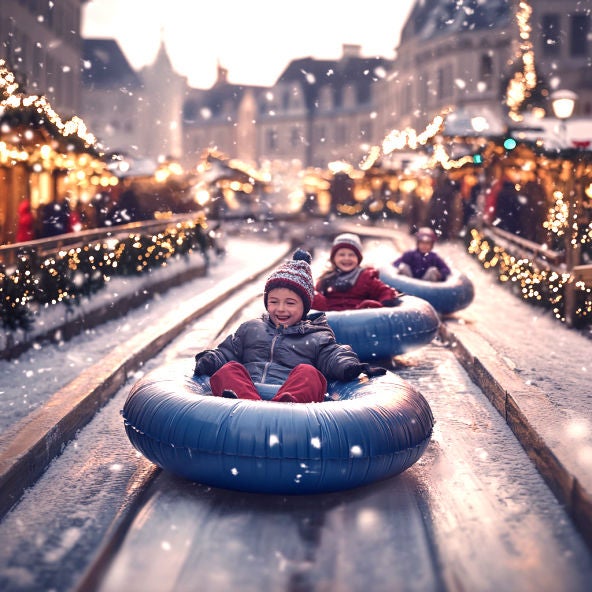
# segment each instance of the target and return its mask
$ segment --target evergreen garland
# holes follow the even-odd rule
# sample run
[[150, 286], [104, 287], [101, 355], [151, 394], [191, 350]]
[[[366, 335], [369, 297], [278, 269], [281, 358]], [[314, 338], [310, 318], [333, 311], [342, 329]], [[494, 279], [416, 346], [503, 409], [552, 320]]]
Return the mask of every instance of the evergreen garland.
[[[570, 279], [569, 274], [561, 274], [551, 270], [540, 269], [532, 263], [529, 259], [516, 257], [497, 244], [491, 239], [484, 236], [477, 230], [473, 228], [468, 239], [468, 252], [477, 258], [485, 269], [495, 274], [500, 282], [510, 286], [514, 292], [529, 303], [549, 309], [558, 320], [565, 320], [565, 285]], [[582, 285], [577, 287], [576, 294], [576, 319], [578, 327], [582, 327], [592, 322], [592, 290], [588, 287]]]
[[3, 328], [9, 331], [29, 331], [34, 323], [34, 311], [41, 307], [53, 306], [60, 303], [69, 308], [80, 303], [81, 297], [90, 297], [102, 289], [110, 277], [123, 276], [138, 276], [167, 264], [171, 257], [187, 256], [196, 251], [201, 251], [208, 263], [208, 249], [214, 246], [208, 239], [203, 223], [187, 222], [152, 236], [135, 234], [114, 243], [90, 243], [82, 247], [60, 252], [57, 256], [40, 257], [30, 250], [23, 249], [19, 254], [15, 271], [9, 272], [0, 264], [0, 321]]

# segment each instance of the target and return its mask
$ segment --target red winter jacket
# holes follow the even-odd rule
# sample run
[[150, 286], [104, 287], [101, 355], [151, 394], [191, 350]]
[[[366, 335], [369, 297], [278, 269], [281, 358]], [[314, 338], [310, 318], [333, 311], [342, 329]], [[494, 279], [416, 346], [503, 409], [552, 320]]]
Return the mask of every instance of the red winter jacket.
[[375, 268], [367, 267], [362, 269], [360, 274], [352, 288], [347, 291], [337, 291], [330, 288], [323, 290], [323, 283], [322, 278], [318, 280], [315, 287], [317, 291], [314, 297], [311, 308], [320, 311], [337, 311], [357, 309], [382, 307], [386, 304], [392, 306], [393, 302], [398, 296], [398, 292], [393, 288], [387, 285], [379, 279], [379, 272]]
[[18, 211], [18, 219], [16, 235], [16, 242], [22, 242], [29, 241], [34, 239], [34, 219], [31, 210], [30, 202], [28, 200], [24, 200], [19, 204]]

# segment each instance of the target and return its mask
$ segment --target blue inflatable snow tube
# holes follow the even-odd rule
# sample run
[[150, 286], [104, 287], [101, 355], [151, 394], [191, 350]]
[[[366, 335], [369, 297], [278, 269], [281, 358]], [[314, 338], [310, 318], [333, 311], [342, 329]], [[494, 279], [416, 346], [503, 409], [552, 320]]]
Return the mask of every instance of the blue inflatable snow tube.
[[[302, 404], [227, 399], [211, 396], [208, 377], [191, 378], [173, 367], [151, 371], [132, 387], [122, 411], [126, 432], [133, 446], [153, 463], [177, 475], [206, 485], [240, 491], [279, 494], [306, 494], [335, 491], [357, 487], [396, 475], [410, 467], [421, 457], [431, 437], [434, 421], [430, 406], [420, 392], [392, 373], [376, 378], [329, 384], [326, 402]], [[262, 396], [270, 398], [279, 387], [268, 387]]]
[[379, 269], [380, 279], [385, 283], [395, 288], [401, 292], [421, 298], [430, 303], [439, 314], [451, 314], [469, 306], [474, 298], [474, 287], [472, 282], [464, 273], [454, 270], [444, 282], [430, 282], [398, 274], [395, 266], [389, 265]]
[[351, 346], [361, 360], [365, 362], [385, 360], [394, 356], [403, 354], [430, 343], [438, 332], [440, 321], [438, 314], [427, 301], [413, 296], [402, 296], [399, 306], [345, 311], [330, 311], [325, 313], [329, 324], [334, 331], [337, 342]]

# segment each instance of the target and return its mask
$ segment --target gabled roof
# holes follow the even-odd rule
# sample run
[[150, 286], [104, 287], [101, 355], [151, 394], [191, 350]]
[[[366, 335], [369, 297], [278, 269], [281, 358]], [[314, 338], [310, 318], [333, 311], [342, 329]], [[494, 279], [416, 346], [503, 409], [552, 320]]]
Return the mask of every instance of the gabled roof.
[[341, 99], [344, 88], [352, 84], [357, 87], [359, 100], [361, 101], [369, 100], [370, 94], [369, 90], [371, 84], [384, 77], [380, 70], [388, 70], [392, 65], [394, 61], [381, 57], [370, 57], [347, 56], [337, 60], [319, 60], [309, 57], [293, 60], [279, 77], [278, 83], [299, 83], [303, 90], [308, 110], [314, 109], [321, 88], [330, 84], [334, 92], [337, 105], [341, 104]]
[[138, 88], [142, 86], [140, 78], [130, 65], [125, 57], [116, 41], [112, 39], [83, 39], [83, 56], [82, 79], [83, 83], [86, 87], [101, 88], [109, 88], [123, 86]]
[[183, 118], [186, 124], [195, 123], [204, 117], [200, 115], [204, 110], [208, 111], [208, 118], [215, 120], [222, 114], [228, 112], [228, 105], [231, 104], [230, 111], [235, 113], [240, 105], [243, 97], [247, 91], [254, 91], [256, 94], [265, 92], [265, 87], [229, 83], [225, 82], [218, 82], [210, 89], [202, 89], [192, 88], [187, 91], [183, 106]]
[[512, 3], [507, 0], [459, 0], [455, 1], [447, 0], [424, 0], [415, 4], [401, 34], [401, 44], [417, 37], [425, 40], [455, 33], [498, 28], [509, 21], [512, 16]]

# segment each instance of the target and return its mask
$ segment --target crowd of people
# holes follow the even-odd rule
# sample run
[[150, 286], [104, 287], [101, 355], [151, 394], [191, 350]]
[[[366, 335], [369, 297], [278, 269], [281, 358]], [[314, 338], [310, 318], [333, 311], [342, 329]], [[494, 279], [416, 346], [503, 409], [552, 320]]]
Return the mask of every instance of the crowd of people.
[[89, 228], [98, 228], [125, 224], [143, 219], [144, 215], [136, 194], [132, 188], [128, 188], [116, 199], [107, 191], [98, 192], [88, 204], [73, 200], [70, 195], [61, 196], [52, 201], [42, 204], [34, 211], [29, 198], [23, 199], [18, 206], [17, 217], [17, 226], [15, 239], [17, 243], [43, 238], [48, 238], [66, 233], [75, 232]]

